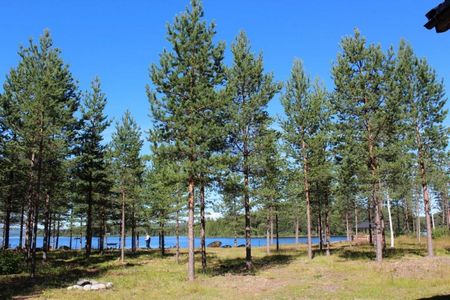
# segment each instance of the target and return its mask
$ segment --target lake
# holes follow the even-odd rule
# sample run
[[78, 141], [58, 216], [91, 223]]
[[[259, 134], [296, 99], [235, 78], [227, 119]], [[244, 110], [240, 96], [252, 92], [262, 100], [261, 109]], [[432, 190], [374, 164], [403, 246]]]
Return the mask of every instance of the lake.
[[[226, 237], [210, 237], [206, 239], [206, 245], [214, 241], [221, 241], [222, 245], [227, 245], [234, 246], [234, 238]], [[266, 237], [257, 237], [252, 239], [252, 246], [257, 247], [261, 247], [266, 245]], [[165, 247], [168, 248], [175, 247], [176, 243], [176, 236], [165, 236]], [[280, 245], [295, 244], [295, 237], [280, 237], [279, 239]], [[64, 246], [69, 246], [70, 242], [70, 237], [59, 237], [59, 247]], [[118, 248], [120, 239], [119, 236], [108, 236], [106, 242], [109, 243], [116, 243]], [[188, 248], [188, 240], [186, 236], [180, 236], [180, 248]], [[13, 248], [17, 247], [19, 243], [19, 237], [10, 237], [10, 247]], [[74, 237], [72, 240], [72, 245], [73, 249], [80, 249], [81, 247], [79, 238]], [[151, 236], [151, 248], [158, 248], [158, 236]], [[346, 236], [331, 236], [331, 242], [346, 241]], [[139, 243], [139, 248], [145, 248], [145, 236], [140, 236]], [[98, 248], [98, 238], [94, 237], [92, 243], [92, 248]], [[38, 237], [37, 243], [37, 247], [42, 247], [43, 243], [43, 237]], [[131, 237], [126, 237], [126, 248], [131, 248]], [[298, 242], [305, 244], [307, 243], [307, 237], [300, 237]], [[238, 245], [245, 244], [245, 238], [238, 238], [237, 241]], [[200, 238], [196, 237], [195, 240], [195, 246], [196, 248], [200, 247]], [[319, 238], [317, 237], [312, 237], [312, 244], [319, 244]], [[0, 245], [3, 241], [0, 237]], [[85, 245], [85, 241], [83, 241], [83, 246]]]

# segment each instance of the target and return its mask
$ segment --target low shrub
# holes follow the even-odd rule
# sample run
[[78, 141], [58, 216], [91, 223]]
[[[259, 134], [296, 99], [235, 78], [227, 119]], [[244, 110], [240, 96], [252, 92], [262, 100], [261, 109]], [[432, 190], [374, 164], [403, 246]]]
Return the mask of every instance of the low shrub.
[[24, 270], [25, 266], [25, 259], [23, 253], [18, 252], [14, 251], [4, 250], [5, 251], [0, 251], [0, 275], [15, 274], [20, 273]]
[[446, 226], [438, 226], [433, 230], [432, 235], [433, 239], [436, 239], [444, 237], [450, 237], [450, 231], [448, 227]]

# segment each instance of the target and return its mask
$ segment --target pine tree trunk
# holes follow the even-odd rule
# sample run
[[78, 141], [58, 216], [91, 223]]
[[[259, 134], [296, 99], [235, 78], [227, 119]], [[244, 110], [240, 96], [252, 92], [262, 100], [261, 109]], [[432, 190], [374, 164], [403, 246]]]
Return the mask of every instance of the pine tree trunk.
[[322, 224], [321, 209], [320, 204], [319, 202], [318, 214], [317, 227], [317, 231], [319, 238], [319, 250], [321, 254], [323, 250], [323, 228]]
[[86, 232], [86, 248], [85, 253], [86, 257], [89, 257], [91, 253], [92, 243], [92, 207], [93, 203], [92, 194], [93, 188], [92, 184], [92, 180], [89, 180], [89, 188], [87, 198], [87, 206], [88, 204], [87, 211]]
[[420, 199], [418, 193], [416, 196], [416, 237], [419, 242], [420, 242], [421, 232], [421, 228], [420, 211]]
[[11, 215], [12, 195], [12, 190], [11, 188], [9, 194], [6, 199], [5, 208], [5, 214], [3, 226], [3, 249], [5, 249], [5, 250], [9, 248], [10, 225]]
[[22, 202], [21, 206], [20, 223], [19, 243], [19, 249], [22, 249], [23, 247], [23, 239], [24, 221], [24, 205]]
[[161, 252], [161, 256], [164, 256], [165, 254], [165, 238], [164, 225], [165, 225], [163, 221], [160, 221], [160, 229], [161, 245], [161, 249], [160, 247]]
[[406, 233], [410, 233], [411, 232], [410, 223], [410, 209], [408, 205], [408, 200], [407, 202], [405, 198], [404, 213], [404, 217], [405, 223]]
[[393, 248], [394, 248], [394, 236], [393, 227], [391, 211], [390, 198], [389, 193], [386, 189], [387, 204], [388, 214], [389, 221], [390, 233], [390, 247]]
[[80, 217], [80, 252], [83, 248], [83, 219], [84, 218]]
[[56, 236], [56, 242], [55, 249], [58, 249], [59, 248], [59, 244], [60, 230], [60, 222], [59, 217], [57, 221]]
[[42, 124], [41, 120], [41, 135], [39, 143], [39, 155], [37, 175], [37, 182], [34, 200], [34, 222], [32, 246], [31, 266], [31, 270], [30, 275], [33, 280], [35, 278], [36, 268], [36, 254], [37, 234], [38, 230], [39, 210], [40, 198], [41, 194], [42, 172], [43, 150]]
[[295, 242], [297, 246], [299, 243], [299, 219], [298, 215], [296, 215], [295, 226]]
[[104, 202], [102, 206], [101, 204], [101, 219], [99, 243], [99, 252], [102, 256], [104, 254], [105, 244], [106, 226], [106, 219], [105, 204]]
[[124, 263], [124, 259], [125, 243], [125, 193], [122, 189], [122, 202], [121, 221], [121, 263]]
[[269, 255], [270, 253], [270, 218], [270, 210], [267, 211], [267, 215], [266, 222], [267, 222], [266, 227], [266, 254]]
[[326, 191], [325, 194], [325, 232], [326, 250], [326, 255], [329, 256], [330, 256], [330, 233], [329, 214], [329, 198], [328, 191]]
[[47, 261], [47, 253], [50, 247], [50, 222], [51, 222], [50, 218], [49, 197], [49, 193], [47, 192], [46, 194], [44, 210], [44, 229], [43, 250], [43, 261]]
[[[368, 129], [368, 141], [369, 163], [369, 169], [371, 173], [372, 179], [372, 197], [373, 203], [375, 210], [375, 221], [376, 243], [376, 261], [381, 262], [383, 258], [383, 229], [382, 204], [379, 195], [380, 188], [377, 175], [378, 170], [377, 159], [375, 152], [375, 148], [370, 124], [369, 122]], [[369, 217], [369, 231], [371, 230], [370, 219]], [[370, 206], [369, 211], [370, 213]]]
[[368, 224], [369, 238], [369, 242], [372, 246], [374, 244], [373, 241], [372, 221], [372, 219], [371, 213], [372, 209], [371, 202], [374, 201], [373, 196], [369, 199], [368, 200], [368, 218], [369, 226]]
[[313, 258], [312, 248], [311, 227], [311, 217], [310, 198], [310, 194], [308, 176], [308, 161], [306, 153], [306, 145], [302, 137], [302, 142], [303, 158], [304, 180], [304, 185], [306, 202], [307, 224], [307, 239], [308, 255], [309, 259]]
[[274, 230], [273, 213], [273, 209], [271, 205], [270, 207], [270, 245], [273, 245], [274, 241]]
[[348, 212], [347, 210], [345, 215], [346, 223], [346, 229], [347, 241], [351, 241], [350, 235], [349, 220], [348, 216]]
[[206, 273], [207, 262], [206, 259], [206, 233], [205, 229], [206, 224], [205, 215], [205, 190], [204, 183], [202, 183], [200, 187], [200, 216], [201, 228], [200, 232], [201, 240], [201, 251], [202, 269], [202, 273]]
[[179, 235], [179, 210], [177, 210], [176, 213], [176, 260], [177, 264], [179, 263], [180, 253]]
[[427, 232], [427, 242], [428, 256], [430, 257], [434, 256], [432, 237], [432, 227], [430, 213], [430, 199], [428, 189], [428, 185], [426, 177], [426, 172], [425, 161], [424, 161], [422, 145], [420, 137], [418, 130], [416, 132], [416, 137], [418, 146], [418, 150], [419, 164], [421, 181], [422, 189], [424, 204], [424, 208], [426, 224]]
[[131, 231], [132, 253], [135, 253], [136, 251], [136, 225], [135, 208], [133, 203], [132, 207], [131, 216]]
[[248, 154], [247, 143], [244, 143], [244, 199], [245, 221], [245, 228], [246, 250], [246, 269], [249, 270], [253, 269], [252, 257], [251, 250], [251, 230], [250, 209], [249, 186], [249, 178], [250, 172], [248, 164]]
[[[358, 236], [358, 212], [355, 204], [355, 236]], [[370, 212], [369, 215], [369, 222], [371, 222], [370, 217]]]
[[72, 249], [73, 232], [73, 209], [72, 207], [71, 211], [69, 227], [69, 247], [71, 251]]
[[189, 178], [189, 183], [188, 190], [189, 188], [188, 205], [188, 279], [192, 282], [195, 278], [195, 271], [194, 248], [194, 193], [195, 185], [194, 180], [191, 175]]
[[279, 230], [278, 209], [276, 209], [275, 212], [275, 226], [276, 242], [276, 251], [279, 252]]

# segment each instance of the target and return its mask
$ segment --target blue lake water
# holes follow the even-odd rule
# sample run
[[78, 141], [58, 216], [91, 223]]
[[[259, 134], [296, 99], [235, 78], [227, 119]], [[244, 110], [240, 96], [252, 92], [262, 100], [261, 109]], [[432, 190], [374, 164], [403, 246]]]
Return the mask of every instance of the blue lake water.
[[[211, 237], [206, 239], [206, 245], [214, 241], [222, 241], [222, 246], [227, 245], [234, 246], [234, 238], [226, 237]], [[119, 236], [107, 236], [106, 243], [110, 244], [109, 247], [119, 247], [120, 240]], [[165, 247], [168, 248], [175, 247], [176, 243], [176, 236], [165, 236]], [[252, 238], [252, 246], [257, 247], [261, 247], [266, 245], [266, 238], [260, 237], [262, 238]], [[281, 245], [291, 244], [295, 244], [295, 237], [280, 237], [279, 241]], [[70, 237], [59, 237], [59, 247], [64, 246], [69, 246], [70, 242]], [[81, 249], [80, 239], [75, 236], [72, 240], [72, 249]], [[10, 237], [10, 247], [15, 249], [19, 244], [19, 237]], [[188, 248], [188, 240], [186, 236], [180, 236], [180, 248]], [[158, 248], [158, 236], [152, 236], [150, 244], [151, 248]], [[331, 236], [331, 242], [346, 241], [346, 236]], [[146, 244], [144, 235], [139, 238], [139, 248], [145, 248]], [[94, 237], [92, 243], [92, 248], [98, 248], [99, 238]], [[127, 237], [125, 243], [125, 248], [131, 248], [131, 237]], [[42, 247], [43, 243], [43, 237], [38, 237], [37, 242], [37, 247]], [[237, 245], [245, 244], [245, 238], [237, 238]], [[306, 244], [307, 242], [307, 237], [300, 237], [298, 242]], [[312, 244], [319, 244], [319, 237], [312, 237]], [[196, 237], [195, 240], [195, 247], [200, 247], [200, 238]], [[2, 239], [0, 237], [0, 245], [3, 243]], [[83, 240], [83, 246], [85, 245], [85, 241]]]

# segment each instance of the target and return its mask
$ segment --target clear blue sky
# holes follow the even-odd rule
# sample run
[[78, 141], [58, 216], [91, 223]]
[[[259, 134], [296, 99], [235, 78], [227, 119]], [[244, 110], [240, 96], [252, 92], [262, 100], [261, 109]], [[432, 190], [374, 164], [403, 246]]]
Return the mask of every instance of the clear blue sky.
[[[141, 1], [116, 1], [112, 0], [94, 1], [82, 0], [24, 1], [0, 0], [0, 84], [4, 81], [5, 75], [18, 61], [17, 51], [20, 44], [26, 44], [29, 37], [37, 38], [45, 28], [50, 29], [56, 46], [62, 50], [62, 54], [82, 89], [87, 89], [91, 80], [97, 75], [101, 77], [104, 89], [109, 100], [106, 111], [109, 117], [118, 120], [126, 109], [130, 110], [145, 131], [151, 125], [148, 116], [149, 107], [145, 92], [145, 85], [149, 83], [148, 68], [150, 64], [158, 61], [158, 56], [162, 49], [168, 46], [166, 39], [166, 23], [173, 21], [175, 15], [185, 9], [189, 0]], [[442, 1], [381, 0], [375, 1], [347, 0], [343, 1], [253, 0], [230, 0], [224, 1], [204, 0], [206, 18], [217, 23], [218, 39], [227, 43], [227, 61], [230, 61], [229, 45], [240, 30], [245, 30], [249, 36], [255, 51], [263, 50], [266, 70], [273, 71], [277, 80], [287, 80], [294, 57], [302, 59], [308, 72], [321, 78], [330, 90], [333, 86], [329, 71], [336, 56], [341, 37], [352, 33], [357, 26], [370, 42], [380, 43], [384, 48], [397, 44], [402, 37], [410, 42], [419, 56], [425, 56], [450, 87], [450, 32], [439, 34], [425, 29], [423, 25], [426, 21], [424, 13]], [[276, 97], [269, 105], [271, 115], [281, 114], [283, 109]], [[106, 134], [108, 140], [113, 128], [110, 128]], [[450, 125], [448, 117], [445, 124]]]

